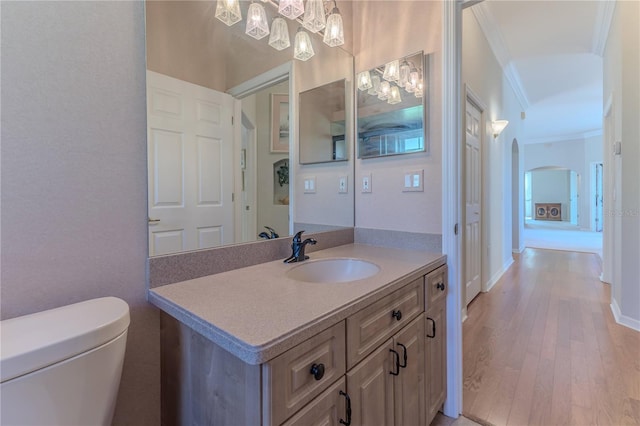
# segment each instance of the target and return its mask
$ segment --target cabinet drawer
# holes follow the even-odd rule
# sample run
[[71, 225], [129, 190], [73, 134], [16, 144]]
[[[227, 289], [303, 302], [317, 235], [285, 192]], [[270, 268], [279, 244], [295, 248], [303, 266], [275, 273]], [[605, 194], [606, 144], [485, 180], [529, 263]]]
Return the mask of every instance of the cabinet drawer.
[[345, 421], [347, 419], [346, 406], [346, 382], [344, 376], [328, 389], [283, 424], [283, 426], [298, 426], [321, 425], [339, 425], [341, 420]]
[[441, 300], [445, 299], [448, 289], [448, 279], [447, 266], [443, 265], [425, 276], [425, 311]]
[[381, 344], [422, 312], [424, 307], [424, 291], [423, 278], [419, 278], [408, 285], [398, 290], [347, 318], [347, 366], [351, 368], [373, 351]]
[[341, 376], [345, 374], [345, 326], [343, 321], [324, 331], [275, 358], [262, 366], [263, 384], [263, 416], [265, 424], [272, 425], [278, 425], [288, 418], [318, 395]]

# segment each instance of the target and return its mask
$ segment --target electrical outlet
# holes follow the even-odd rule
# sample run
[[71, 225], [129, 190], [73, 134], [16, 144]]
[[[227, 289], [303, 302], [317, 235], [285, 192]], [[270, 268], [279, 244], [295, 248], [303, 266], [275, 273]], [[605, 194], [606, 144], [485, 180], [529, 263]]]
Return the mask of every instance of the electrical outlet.
[[348, 177], [346, 176], [340, 176], [339, 179], [339, 187], [338, 191], [340, 194], [344, 194], [348, 193], [348, 185], [347, 187], [348, 181]]
[[371, 193], [372, 191], [372, 178], [371, 174], [367, 174], [362, 176], [362, 193]]

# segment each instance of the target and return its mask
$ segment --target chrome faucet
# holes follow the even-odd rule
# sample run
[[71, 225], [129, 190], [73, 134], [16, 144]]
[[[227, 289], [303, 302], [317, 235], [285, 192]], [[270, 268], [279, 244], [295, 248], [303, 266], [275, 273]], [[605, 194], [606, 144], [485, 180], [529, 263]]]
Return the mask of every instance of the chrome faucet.
[[304, 231], [300, 231], [293, 236], [293, 241], [291, 246], [292, 250], [292, 255], [283, 261], [286, 263], [290, 263], [301, 262], [310, 258], [305, 255], [305, 246], [308, 244], [314, 245], [318, 242], [312, 238], [307, 238], [303, 242], [301, 236]]

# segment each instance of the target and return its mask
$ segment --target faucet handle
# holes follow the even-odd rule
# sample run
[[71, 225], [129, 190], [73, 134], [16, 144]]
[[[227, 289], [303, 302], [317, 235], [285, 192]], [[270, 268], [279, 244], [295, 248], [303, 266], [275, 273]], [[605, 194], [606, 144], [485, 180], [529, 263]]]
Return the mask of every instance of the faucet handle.
[[294, 243], [300, 243], [302, 240], [301, 236], [303, 232], [306, 232], [303, 230], [301, 230], [294, 235], [293, 240]]

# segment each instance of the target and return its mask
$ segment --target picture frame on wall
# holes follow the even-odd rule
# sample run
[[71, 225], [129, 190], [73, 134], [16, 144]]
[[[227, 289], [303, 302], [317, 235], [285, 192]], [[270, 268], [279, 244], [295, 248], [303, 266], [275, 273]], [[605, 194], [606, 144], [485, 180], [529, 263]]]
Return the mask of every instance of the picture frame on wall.
[[289, 153], [289, 98], [287, 94], [271, 94], [271, 137], [270, 152], [275, 153]]

